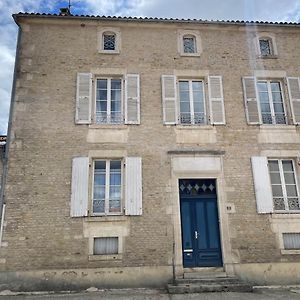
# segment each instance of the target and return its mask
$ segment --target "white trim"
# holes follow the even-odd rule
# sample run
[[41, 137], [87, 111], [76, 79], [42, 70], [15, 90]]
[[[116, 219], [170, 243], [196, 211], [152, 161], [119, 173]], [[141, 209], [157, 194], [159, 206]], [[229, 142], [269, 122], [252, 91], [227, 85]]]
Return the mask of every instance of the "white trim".
[[2, 245], [3, 229], [4, 225], [5, 212], [6, 204], [3, 204], [2, 209], [1, 223], [0, 232], [0, 248]]

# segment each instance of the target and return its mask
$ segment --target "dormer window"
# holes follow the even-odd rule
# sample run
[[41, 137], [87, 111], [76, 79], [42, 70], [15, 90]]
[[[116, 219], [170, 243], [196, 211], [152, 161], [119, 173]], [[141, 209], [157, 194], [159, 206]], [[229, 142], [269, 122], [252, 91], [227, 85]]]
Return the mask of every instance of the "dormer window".
[[183, 37], [183, 47], [184, 53], [195, 53], [197, 52], [196, 45], [196, 40], [195, 36], [189, 35]]
[[104, 33], [103, 36], [103, 50], [113, 51], [115, 50], [116, 42], [116, 35], [113, 33]]
[[119, 28], [111, 27], [108, 27], [104, 28], [99, 28], [98, 33], [98, 52], [104, 54], [119, 54], [121, 49], [121, 33]]
[[268, 56], [273, 55], [272, 46], [272, 41], [270, 39], [266, 38], [260, 38], [259, 40], [259, 44], [260, 52], [261, 56]]

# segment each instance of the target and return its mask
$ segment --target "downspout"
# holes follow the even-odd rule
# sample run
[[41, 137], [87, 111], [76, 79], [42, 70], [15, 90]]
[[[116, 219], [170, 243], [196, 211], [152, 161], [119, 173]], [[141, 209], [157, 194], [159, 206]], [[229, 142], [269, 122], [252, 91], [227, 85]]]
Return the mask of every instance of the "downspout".
[[18, 33], [16, 49], [15, 62], [14, 68], [13, 81], [11, 95], [11, 99], [9, 117], [7, 135], [6, 143], [5, 148], [5, 152], [3, 160], [3, 173], [1, 185], [0, 202], [0, 209], [1, 223], [0, 234], [1, 232], [0, 241], [0, 245], [1, 247], [2, 238], [2, 234], [4, 221], [5, 203], [6, 203], [5, 198], [5, 187], [8, 171], [8, 164], [9, 150], [11, 139], [11, 133], [13, 113], [14, 104], [15, 100], [17, 75], [19, 66], [19, 58], [21, 35], [21, 28], [16, 19], [15, 17], [14, 19], [19, 28], [18, 29]]

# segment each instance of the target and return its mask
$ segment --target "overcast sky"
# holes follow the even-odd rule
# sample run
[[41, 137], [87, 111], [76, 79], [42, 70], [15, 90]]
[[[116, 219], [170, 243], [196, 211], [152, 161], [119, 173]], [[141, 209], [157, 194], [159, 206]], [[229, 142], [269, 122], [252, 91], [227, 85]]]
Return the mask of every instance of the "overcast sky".
[[[300, 22], [300, 0], [71, 0], [72, 7], [71, 10], [73, 14], [110, 15], [153, 17], [182, 18], [190, 18], [214, 20], [242, 20], [283, 21]], [[58, 13], [60, 7], [66, 7], [69, 1], [47, 0], [0, 0], [0, 134], [6, 134], [8, 118], [13, 71], [16, 42], [17, 32], [17, 27], [13, 21], [11, 14], [19, 12], [43, 12]]]

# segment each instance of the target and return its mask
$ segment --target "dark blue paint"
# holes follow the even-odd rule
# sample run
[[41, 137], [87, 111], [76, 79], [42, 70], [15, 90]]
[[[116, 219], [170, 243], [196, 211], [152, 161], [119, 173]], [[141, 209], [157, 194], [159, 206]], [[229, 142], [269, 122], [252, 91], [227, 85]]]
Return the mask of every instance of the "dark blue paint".
[[[182, 234], [183, 256], [183, 263], [184, 267], [215, 267], [222, 266], [222, 260], [220, 238], [218, 216], [217, 200], [216, 195], [200, 195], [192, 197], [180, 197], [181, 212]], [[198, 231], [198, 237], [195, 236], [195, 231]]]

